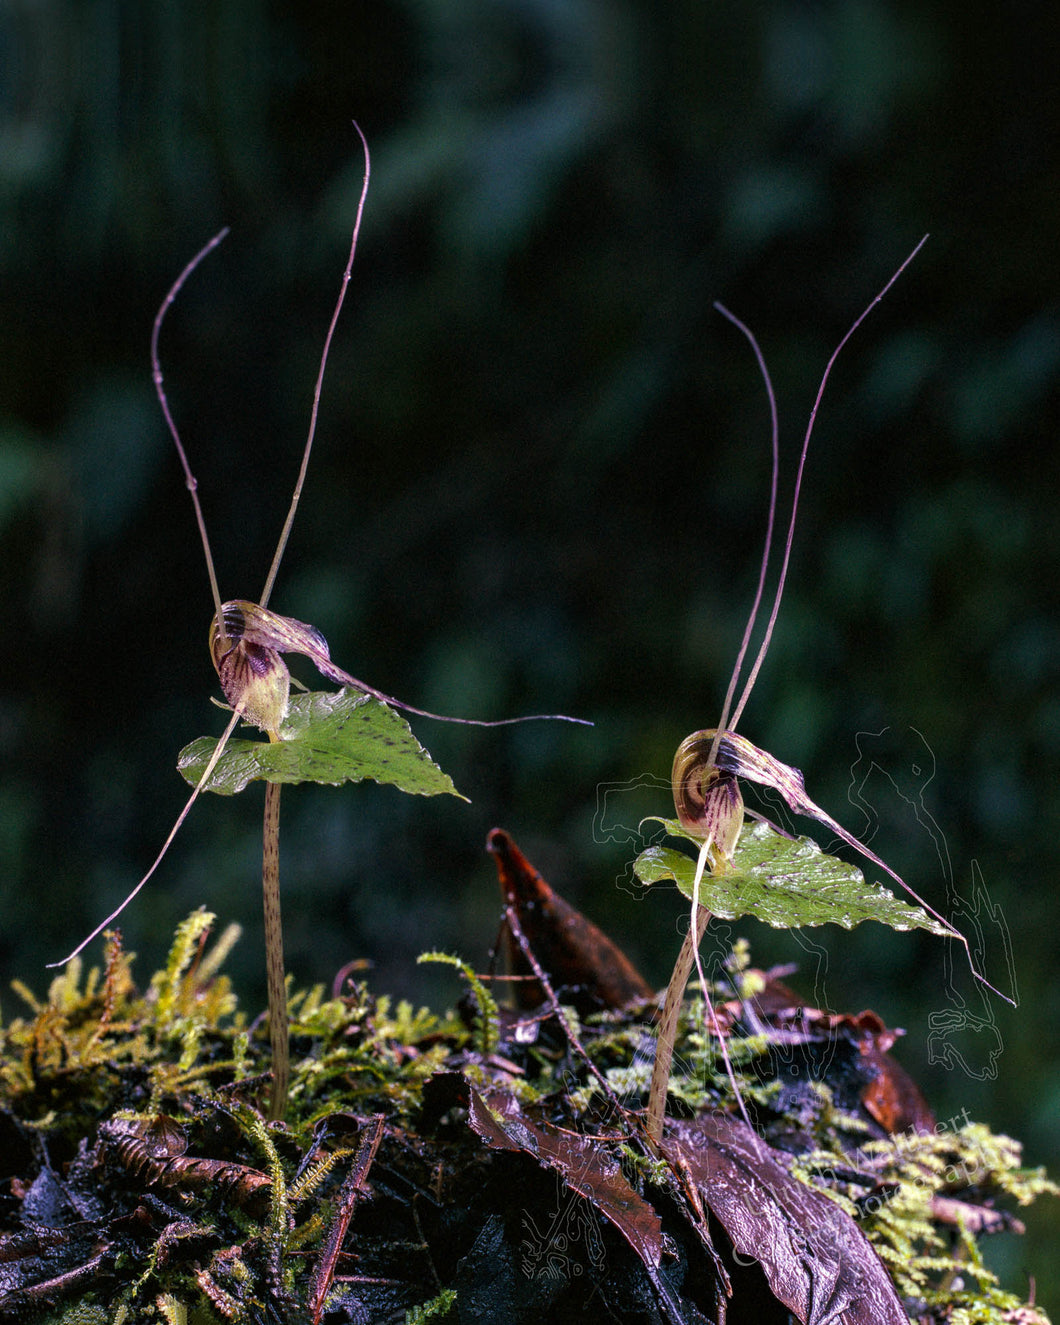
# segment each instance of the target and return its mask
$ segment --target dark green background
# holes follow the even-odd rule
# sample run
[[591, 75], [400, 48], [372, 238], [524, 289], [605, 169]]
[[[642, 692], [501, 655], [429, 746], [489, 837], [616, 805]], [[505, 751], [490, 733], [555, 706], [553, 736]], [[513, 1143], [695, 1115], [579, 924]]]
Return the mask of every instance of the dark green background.
[[[1020, 1009], [986, 1000], [940, 941], [879, 929], [777, 935], [745, 923], [759, 961], [799, 961], [803, 992], [836, 1010], [871, 1008], [909, 1032], [900, 1051], [945, 1119], [962, 1112], [1024, 1139], [1028, 1161], [1060, 1167], [1054, 891], [1058, 860], [1057, 380], [1060, 363], [1057, 17], [1047, 6], [926, 3], [541, 3], [200, 4], [7, 0], [0, 12], [0, 533], [4, 632], [0, 717], [0, 996], [5, 1017], [19, 1012], [10, 977], [46, 988], [44, 969], [111, 909], [151, 860], [184, 799], [173, 762], [186, 740], [224, 727], [205, 643], [211, 606], [189, 502], [151, 390], [147, 341], [157, 304], [186, 259], [225, 222], [233, 233], [187, 287], [162, 336], [165, 379], [201, 488], [225, 597], [258, 596], [297, 468], [321, 343], [346, 253], [363, 168], [352, 119], [369, 135], [374, 171], [359, 258], [330, 364], [310, 479], [272, 607], [318, 625], [341, 665], [421, 707], [485, 717], [555, 709], [595, 719], [594, 730], [544, 724], [485, 733], [416, 720], [414, 727], [473, 802], [411, 800], [379, 787], [285, 792], [283, 860], [289, 967], [299, 982], [324, 981], [354, 956], [373, 959], [377, 989], [444, 1004], [457, 996], [451, 977], [414, 966], [418, 951], [441, 946], [483, 964], [500, 909], [484, 837], [498, 823], [662, 985], [678, 943], [674, 896], [637, 898], [627, 884], [638, 816], [670, 808], [662, 780], [684, 735], [714, 723], [754, 588], [768, 486], [768, 413], [749, 348], [710, 307], [720, 298], [756, 330], [774, 376], [781, 408], [785, 494], [822, 366], [846, 327], [926, 230], [931, 242], [838, 362], [811, 451], [787, 600], [742, 732], [805, 773], [811, 794], [897, 867], [927, 898], [946, 906], [946, 868], [965, 899], [978, 869], [997, 915], [981, 914], [990, 977], [1008, 989], [1005, 933], [1015, 953]], [[179, 918], [201, 902], [247, 929], [234, 973], [251, 1005], [263, 997], [258, 888], [261, 791], [199, 806], [157, 877], [121, 922], [146, 978]], [[1030, 1237], [996, 1244], [1009, 1284], [1060, 1307], [1053, 1201], [1030, 1214]], [[856, 806], [847, 801], [860, 744], [872, 773]], [[600, 831], [604, 794], [609, 815], [630, 832]]]

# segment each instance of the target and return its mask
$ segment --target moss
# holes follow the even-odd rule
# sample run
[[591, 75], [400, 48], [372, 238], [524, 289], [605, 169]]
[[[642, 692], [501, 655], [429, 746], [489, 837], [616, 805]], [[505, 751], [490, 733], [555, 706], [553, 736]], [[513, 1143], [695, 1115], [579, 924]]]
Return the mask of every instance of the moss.
[[[542, 1023], [536, 1042], [522, 1046], [482, 979], [457, 958], [428, 954], [453, 965], [469, 987], [467, 1020], [374, 996], [364, 984], [349, 982], [336, 998], [320, 987], [290, 993], [292, 1076], [289, 1114], [282, 1125], [265, 1122], [267, 1039], [240, 1009], [220, 966], [238, 935], [233, 926], [210, 943], [213, 916], [200, 909], [179, 927], [165, 967], [139, 992], [118, 937], [109, 936], [101, 970], [71, 962], [41, 1003], [19, 986], [28, 1011], [0, 1030], [0, 1105], [23, 1168], [13, 1174], [12, 1193], [22, 1198], [22, 1222], [8, 1213], [0, 1308], [13, 1303], [21, 1319], [92, 1325], [152, 1320], [193, 1324], [319, 1320], [327, 1305], [339, 1321], [353, 1283], [374, 1283], [381, 1314], [405, 1311], [407, 1321], [455, 1318], [458, 1268], [474, 1262], [475, 1250], [512, 1193], [466, 1125], [457, 1124], [449, 1082], [460, 1080], [511, 1109], [535, 1109], [552, 1137], [606, 1135], [625, 1180], [666, 1207], [672, 1174], [640, 1145], [634, 1120], [649, 1087], [651, 1006]], [[795, 1176], [827, 1194], [855, 1219], [883, 1260], [909, 1313], [917, 1320], [967, 1325], [1046, 1319], [1000, 1287], [981, 1259], [982, 1239], [1019, 1223], [1003, 1210], [1058, 1191], [1040, 1170], [1022, 1169], [1019, 1144], [975, 1122], [886, 1132], [860, 1107], [851, 1045], [831, 1026], [830, 1053], [807, 1058], [813, 1070], [784, 1074], [769, 1027], [738, 1035], [733, 989], [714, 990], [738, 1090], [763, 1137], [788, 1156]], [[692, 996], [683, 1010], [670, 1094], [672, 1111], [733, 1110], [733, 1089], [704, 1026], [702, 999]], [[732, 986], [746, 1002], [767, 985], [739, 946], [728, 966]], [[389, 1298], [377, 1266], [416, 1265]], [[516, 1193], [525, 1211], [541, 1194], [528, 1177]], [[470, 1231], [453, 1226], [472, 1207], [486, 1212]], [[49, 1223], [56, 1231], [47, 1246], [38, 1226]], [[574, 1032], [590, 1062], [572, 1050]]]
[[1024, 1303], [998, 1287], [996, 1276], [983, 1264], [979, 1239], [992, 1232], [1020, 1228], [1017, 1221], [997, 1207], [1004, 1198], [1024, 1207], [1043, 1194], [1060, 1194], [1041, 1169], [1022, 1169], [1020, 1144], [975, 1122], [952, 1130], [906, 1132], [886, 1139], [865, 1139], [854, 1147], [844, 1142], [850, 1128], [833, 1131], [829, 1144], [801, 1155], [793, 1171], [806, 1182], [827, 1192], [857, 1220], [884, 1261], [903, 1299], [923, 1306], [930, 1319], [971, 1322], [1009, 1322]]

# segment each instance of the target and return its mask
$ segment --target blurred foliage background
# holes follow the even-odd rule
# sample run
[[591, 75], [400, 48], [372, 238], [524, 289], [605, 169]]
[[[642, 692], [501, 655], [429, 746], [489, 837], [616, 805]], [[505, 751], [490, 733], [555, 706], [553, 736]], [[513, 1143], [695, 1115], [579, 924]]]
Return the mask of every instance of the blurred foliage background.
[[[283, 858], [288, 965], [298, 982], [328, 981], [347, 960], [370, 957], [377, 989], [445, 1004], [458, 992], [448, 977], [413, 965], [419, 950], [442, 946], [484, 963], [500, 909], [485, 833], [504, 825], [564, 894], [606, 926], [660, 986], [678, 948], [676, 896], [638, 896], [629, 875], [641, 814], [667, 810], [672, 751], [690, 730], [715, 724], [757, 575], [769, 479], [767, 402], [748, 347], [710, 306], [720, 298], [758, 333], [781, 405], [785, 495], [823, 364], [848, 325], [926, 230], [931, 242], [838, 361], [811, 448], [787, 600], [742, 732], [806, 774], [809, 791], [984, 945], [990, 979], [1021, 997], [1018, 1011], [985, 997], [938, 940], [880, 930], [778, 934], [741, 923], [759, 962], [799, 962], [802, 992], [835, 1010], [871, 1008], [909, 1032], [899, 1051], [944, 1119], [966, 1112], [1024, 1140], [1028, 1162], [1060, 1166], [1055, 884], [1060, 836], [1057, 385], [1060, 365], [1057, 10], [913, 1], [815, 0], [726, 7], [693, 0], [419, 0], [300, 4], [5, 0], [0, 8], [0, 539], [3, 605], [0, 814], [0, 1001], [13, 1016], [12, 976], [43, 990], [54, 961], [111, 909], [147, 867], [186, 797], [174, 760], [186, 740], [224, 727], [205, 641], [211, 606], [189, 501], [152, 392], [147, 343], [156, 306], [187, 258], [225, 222], [233, 233], [186, 287], [162, 334], [162, 369], [205, 504], [224, 597], [258, 596], [298, 466], [322, 339], [337, 290], [363, 170], [352, 118], [371, 141], [374, 174], [358, 262], [331, 360], [310, 478], [272, 607], [319, 626], [341, 665], [390, 693], [443, 712], [492, 717], [547, 710], [593, 718], [592, 730], [546, 723], [487, 732], [415, 720], [416, 731], [472, 801], [425, 802], [372, 786], [285, 792]], [[157, 877], [120, 921], [147, 977], [178, 920], [200, 902], [246, 927], [234, 974], [251, 1005], [263, 999], [258, 886], [261, 790], [198, 805]], [[1059, 1308], [1056, 1205], [1031, 1213], [1029, 1238], [1000, 1240], [994, 1252], [1014, 1288], [1036, 1273], [1039, 1301]]]

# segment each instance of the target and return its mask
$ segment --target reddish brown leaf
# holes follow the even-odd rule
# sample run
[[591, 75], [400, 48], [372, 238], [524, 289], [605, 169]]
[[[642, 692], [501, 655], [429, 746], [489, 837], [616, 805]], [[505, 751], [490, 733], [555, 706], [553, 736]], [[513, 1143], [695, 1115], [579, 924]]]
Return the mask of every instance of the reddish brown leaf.
[[539, 1163], [557, 1171], [568, 1187], [589, 1201], [618, 1230], [650, 1271], [658, 1270], [662, 1257], [662, 1223], [654, 1208], [637, 1193], [624, 1176], [618, 1161], [600, 1139], [566, 1132], [525, 1114], [514, 1096], [504, 1091], [490, 1091], [481, 1096], [469, 1087], [469, 1119], [473, 1130], [493, 1149], [519, 1150], [534, 1157]]
[[690, 1177], [700, 1196], [724, 1227], [740, 1260], [759, 1262], [774, 1296], [806, 1325], [908, 1325], [908, 1319], [884, 1266], [854, 1221], [835, 1202], [792, 1177], [785, 1166], [785, 1156], [769, 1146], [740, 1120], [717, 1114], [671, 1124], [661, 1145], [662, 1154]]
[[[495, 827], [488, 836], [487, 848], [494, 856], [504, 900], [514, 908], [533, 952], [555, 987], [562, 986], [580, 1012], [619, 1008], [638, 998], [650, 998], [654, 992], [624, 954], [598, 927], [558, 895], [534, 868], [505, 831]], [[526, 1010], [539, 1006], [546, 998], [537, 979], [515, 982], [517, 1005]], [[513, 975], [531, 975], [526, 959], [508, 935], [508, 952]]]
[[909, 1130], [930, 1131], [935, 1127], [935, 1116], [913, 1078], [888, 1051], [901, 1031], [889, 1030], [875, 1013], [866, 1011], [851, 1019], [851, 1026], [857, 1032], [860, 1054], [873, 1072], [873, 1079], [862, 1093], [862, 1104], [871, 1116], [890, 1133], [897, 1133]]

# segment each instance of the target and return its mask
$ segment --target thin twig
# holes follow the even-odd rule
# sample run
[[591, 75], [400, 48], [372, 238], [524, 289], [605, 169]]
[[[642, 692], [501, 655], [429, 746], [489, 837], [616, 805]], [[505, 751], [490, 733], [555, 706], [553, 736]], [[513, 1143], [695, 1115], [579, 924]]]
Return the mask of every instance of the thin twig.
[[552, 1012], [557, 1017], [572, 1048], [577, 1052], [599, 1084], [610, 1104], [621, 1114], [625, 1111], [607, 1080], [587, 1053], [559, 1001], [547, 975], [534, 954], [532, 948], [521, 927], [515, 908], [509, 904], [505, 910], [505, 917], [511, 932], [545, 994]]
[[349, 1173], [343, 1183], [338, 1196], [336, 1214], [328, 1230], [310, 1285], [308, 1304], [315, 1325], [320, 1321], [325, 1301], [332, 1284], [339, 1255], [357, 1201], [366, 1194], [365, 1181], [383, 1135], [384, 1115], [374, 1115], [361, 1132], [356, 1152]]

